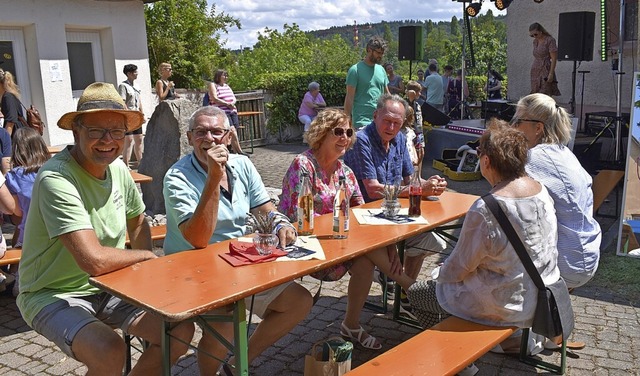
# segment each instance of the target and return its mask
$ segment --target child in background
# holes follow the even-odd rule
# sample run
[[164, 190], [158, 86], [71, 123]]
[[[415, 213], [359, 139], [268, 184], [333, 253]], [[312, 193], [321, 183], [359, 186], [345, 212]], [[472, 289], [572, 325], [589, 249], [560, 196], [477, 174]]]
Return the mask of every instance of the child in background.
[[[417, 163], [414, 164], [421, 170], [422, 166], [422, 161], [424, 157], [424, 150], [425, 144], [423, 132], [423, 125], [422, 110], [418, 100], [420, 91], [422, 87], [418, 82], [412, 80], [407, 83], [407, 87], [406, 96], [409, 106], [413, 111], [413, 117], [410, 125], [415, 133], [415, 137], [413, 143], [417, 156]], [[406, 123], [410, 120], [407, 118]]]
[[[13, 137], [12, 154], [12, 161], [13, 167], [8, 173], [6, 177], [6, 184], [15, 201], [16, 205], [13, 218], [15, 223], [19, 223], [13, 237], [13, 246], [16, 248], [21, 248], [24, 237], [24, 227], [31, 200], [31, 195], [37, 172], [50, 157], [47, 147], [42, 137], [36, 130], [26, 127], [15, 129]], [[13, 289], [14, 297], [18, 293], [18, 286], [17, 265], [12, 265], [9, 271], [16, 274], [16, 282]]]

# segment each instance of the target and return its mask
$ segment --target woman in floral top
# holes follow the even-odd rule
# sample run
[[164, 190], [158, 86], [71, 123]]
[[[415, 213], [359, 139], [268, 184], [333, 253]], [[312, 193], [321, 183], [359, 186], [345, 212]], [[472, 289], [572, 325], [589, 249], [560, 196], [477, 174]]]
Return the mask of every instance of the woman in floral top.
[[[340, 159], [355, 140], [354, 131], [350, 124], [350, 119], [343, 111], [335, 109], [327, 109], [319, 113], [311, 124], [307, 138], [310, 148], [295, 158], [284, 177], [282, 196], [279, 207], [280, 212], [286, 214], [293, 222], [297, 221], [297, 204], [302, 170], [308, 172], [314, 192], [314, 210], [316, 215], [331, 213], [333, 209], [333, 200], [335, 196], [339, 177], [344, 175], [351, 206], [356, 206], [364, 203], [357, 181], [351, 169]], [[371, 287], [374, 266], [378, 266], [381, 271], [390, 276], [401, 285], [410, 285], [414, 282], [402, 272], [402, 267], [394, 246], [390, 246], [372, 251], [341, 266], [344, 270], [348, 270], [351, 276], [349, 283], [346, 315], [341, 327], [341, 335], [369, 349], [381, 349], [382, 345], [376, 338], [368, 334], [359, 324], [361, 312]]]

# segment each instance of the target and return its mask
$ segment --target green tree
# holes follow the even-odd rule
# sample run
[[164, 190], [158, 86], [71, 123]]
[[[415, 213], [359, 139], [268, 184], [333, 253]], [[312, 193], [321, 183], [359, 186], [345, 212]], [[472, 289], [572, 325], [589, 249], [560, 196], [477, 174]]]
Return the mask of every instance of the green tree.
[[257, 43], [252, 50], [242, 51], [237, 58], [237, 64], [229, 68], [233, 72], [229, 84], [236, 90], [245, 90], [259, 88], [261, 84], [263, 75], [282, 72], [293, 73], [336, 72], [340, 71], [345, 72], [349, 66], [359, 60], [359, 52], [351, 47], [344, 39], [337, 35], [331, 38], [323, 39], [314, 38], [301, 31], [297, 24], [289, 25], [285, 24], [283, 32], [266, 28], [264, 32], [259, 34]]
[[222, 12], [217, 13], [214, 5], [209, 8], [206, 0], [165, 0], [157, 3], [145, 5], [145, 18], [148, 44], [150, 69], [154, 71], [161, 62], [171, 63], [173, 68], [173, 79], [178, 87], [189, 88], [200, 88], [204, 86], [203, 78], [210, 77], [213, 67], [225, 65], [231, 61], [232, 56], [221, 48], [221, 34], [228, 32], [229, 28], [234, 27], [240, 28], [241, 24], [239, 20]]

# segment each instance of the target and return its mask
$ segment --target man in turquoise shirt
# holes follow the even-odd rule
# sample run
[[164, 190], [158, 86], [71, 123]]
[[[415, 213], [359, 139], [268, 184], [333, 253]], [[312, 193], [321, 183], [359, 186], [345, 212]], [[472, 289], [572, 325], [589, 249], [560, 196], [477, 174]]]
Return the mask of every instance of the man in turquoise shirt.
[[373, 119], [373, 113], [376, 108], [378, 98], [384, 94], [389, 94], [388, 83], [388, 78], [386, 72], [380, 63], [387, 47], [386, 42], [378, 36], [374, 36], [368, 41], [366, 49], [366, 55], [364, 59], [351, 67], [348, 71], [346, 81], [346, 93], [344, 105], [344, 112], [351, 116], [353, 126], [357, 129], [359, 129], [371, 123]]
[[[166, 254], [203, 248], [209, 244], [245, 235], [247, 214], [267, 213], [276, 217], [277, 225], [273, 232], [279, 236], [281, 246], [295, 242], [296, 231], [286, 217], [278, 212], [269, 197], [257, 169], [246, 156], [230, 154], [226, 147], [230, 131], [228, 118], [221, 109], [213, 106], [207, 106], [199, 109], [190, 117], [187, 135], [189, 143], [193, 148], [193, 152], [176, 162], [167, 172], [164, 179], [163, 192], [167, 216], [167, 234], [164, 245]], [[290, 332], [309, 312], [313, 303], [309, 291], [294, 282], [288, 282], [255, 295], [252, 312], [263, 319], [249, 339], [248, 358], [250, 362], [285, 334]], [[221, 359], [228, 351], [209, 331], [203, 331], [203, 336], [198, 345], [198, 364], [201, 374], [208, 374], [219, 367], [219, 360], [203, 354], [211, 354]], [[233, 326], [229, 323], [209, 323], [229, 340], [233, 339]], [[230, 372], [225, 363], [223, 375]], [[222, 275], [219, 283], [227, 283]], [[220, 258], [217, 262], [226, 262]]]

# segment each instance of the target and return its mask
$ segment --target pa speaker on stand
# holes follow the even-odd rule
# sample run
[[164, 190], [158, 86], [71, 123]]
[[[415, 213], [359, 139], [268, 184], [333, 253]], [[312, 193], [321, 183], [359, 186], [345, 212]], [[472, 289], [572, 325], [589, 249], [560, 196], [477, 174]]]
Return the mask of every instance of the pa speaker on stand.
[[412, 61], [417, 60], [422, 60], [423, 56], [423, 26], [404, 26], [399, 28], [398, 53], [398, 60], [408, 60]]

